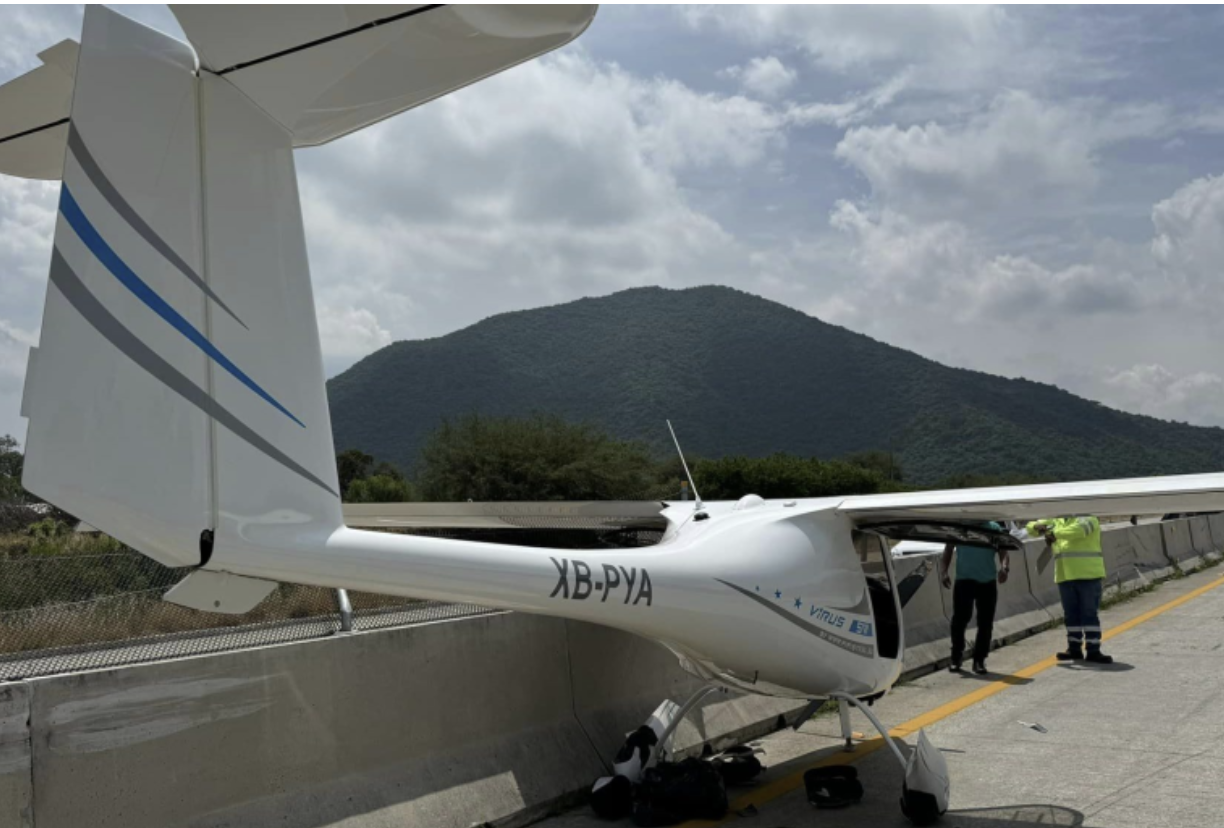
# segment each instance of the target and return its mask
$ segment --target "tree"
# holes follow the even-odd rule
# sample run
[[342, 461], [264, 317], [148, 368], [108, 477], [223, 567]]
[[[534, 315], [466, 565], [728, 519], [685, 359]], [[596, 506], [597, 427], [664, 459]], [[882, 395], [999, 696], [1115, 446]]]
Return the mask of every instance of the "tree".
[[696, 484], [704, 500], [736, 500], [748, 494], [755, 494], [767, 499], [838, 496], [856, 494], [869, 494], [892, 490], [887, 480], [875, 471], [840, 461], [826, 461], [778, 453], [761, 459], [736, 456], [700, 461], [693, 470]]
[[842, 458], [843, 462], [874, 472], [886, 480], [900, 482], [904, 480], [902, 468], [892, 452], [874, 450], [849, 454]]
[[368, 477], [374, 464], [374, 457], [356, 449], [347, 449], [337, 455], [337, 468], [342, 498], [354, 481]]
[[349, 503], [385, 503], [412, 502], [418, 500], [414, 485], [404, 480], [396, 471], [394, 476], [379, 474], [351, 482], [344, 499]]
[[452, 421], [446, 420], [428, 439], [423, 449], [418, 481], [423, 499], [435, 501], [626, 500], [652, 497], [660, 487], [655, 478], [655, 463], [646, 445], [616, 440], [589, 424], [571, 424], [555, 416], [536, 415], [521, 419], [478, 416], [474, 414]]
[[24, 459], [22, 452], [18, 448], [18, 441], [10, 435], [0, 436], [0, 502], [24, 502], [29, 499], [21, 484]]

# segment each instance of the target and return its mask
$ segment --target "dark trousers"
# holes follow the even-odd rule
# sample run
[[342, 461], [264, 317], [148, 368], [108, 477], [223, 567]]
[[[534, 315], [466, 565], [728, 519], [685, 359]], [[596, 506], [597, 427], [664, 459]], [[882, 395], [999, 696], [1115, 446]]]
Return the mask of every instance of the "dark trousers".
[[1102, 633], [1099, 617], [1099, 609], [1103, 591], [1103, 581], [1099, 579], [1065, 581], [1058, 584], [1061, 601], [1064, 611], [1068, 642], [1071, 649], [1078, 649], [1082, 638], [1089, 652], [1100, 650]]
[[998, 585], [994, 582], [981, 582], [963, 579], [955, 581], [953, 591], [954, 610], [951, 626], [952, 658], [958, 661], [964, 656], [966, 630], [976, 607], [977, 617], [977, 632], [973, 655], [974, 660], [985, 660], [989, 653], [992, 639], [993, 625], [998, 596]]

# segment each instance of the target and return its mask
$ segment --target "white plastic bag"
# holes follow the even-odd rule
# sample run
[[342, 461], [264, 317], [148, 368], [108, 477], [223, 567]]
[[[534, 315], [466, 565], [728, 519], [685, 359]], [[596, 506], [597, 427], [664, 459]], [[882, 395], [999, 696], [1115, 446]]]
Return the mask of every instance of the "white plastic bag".
[[927, 738], [924, 731], [919, 731], [916, 746], [911, 753], [906, 768], [902, 802], [902, 811], [916, 825], [928, 825], [936, 821], [947, 811], [950, 797], [950, 781], [945, 757]]

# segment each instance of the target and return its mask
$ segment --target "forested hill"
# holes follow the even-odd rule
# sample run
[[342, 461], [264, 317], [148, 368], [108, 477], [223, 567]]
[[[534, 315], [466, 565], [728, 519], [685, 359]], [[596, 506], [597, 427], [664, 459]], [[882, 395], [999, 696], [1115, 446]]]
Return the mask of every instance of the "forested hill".
[[756, 456], [779, 452], [830, 458], [867, 450], [895, 451], [910, 482], [927, 483], [960, 474], [997, 474], [1079, 479], [1224, 470], [1224, 429], [1188, 426], [1116, 411], [1048, 385], [951, 368], [729, 287], [681, 289], [642, 288], [556, 306], [500, 315], [438, 339], [393, 343], [331, 380], [328, 386], [337, 449], [357, 448], [411, 471], [424, 438], [445, 418], [473, 412], [500, 415], [548, 413], [601, 425], [614, 435], [668, 447], [665, 418], [675, 422], [686, 452], [709, 457], [737, 454]]

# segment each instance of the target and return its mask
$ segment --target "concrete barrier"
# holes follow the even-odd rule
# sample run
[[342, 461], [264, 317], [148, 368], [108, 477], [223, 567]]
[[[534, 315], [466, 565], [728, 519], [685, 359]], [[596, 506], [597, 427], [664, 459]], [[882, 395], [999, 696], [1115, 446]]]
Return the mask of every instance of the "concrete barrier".
[[[600, 758], [609, 764], [628, 733], [643, 723], [665, 698], [681, 704], [703, 684], [680, 669], [676, 656], [658, 644], [630, 634], [592, 624], [566, 622], [574, 701], [574, 712]], [[715, 751], [775, 731], [779, 717], [791, 722], [805, 705], [794, 701], [732, 694], [711, 696], [678, 727], [673, 747], [681, 753], [698, 754], [707, 743]]]
[[1164, 553], [1164, 541], [1160, 524], [1149, 524], [1126, 528], [1105, 530], [1102, 535], [1102, 544], [1107, 574], [1106, 583], [1107, 589], [1126, 590], [1141, 587], [1155, 579], [1165, 577], [1173, 572], [1173, 566]]
[[1049, 613], [1052, 619], [1056, 621], [1063, 619], [1063, 614], [1059, 592], [1055, 579], [1055, 568], [1052, 554], [1048, 551], [1044, 539], [1024, 541], [1024, 557], [1030, 592], [1035, 602]]
[[1213, 556], [1219, 550], [1213, 539], [1208, 516], [1199, 516], [1188, 519], [1191, 537], [1191, 544], [1195, 553], [1200, 559], [1207, 556]]
[[0, 684], [0, 826], [16, 828], [33, 828], [33, 802], [31, 778], [31, 749], [29, 725], [29, 686], [24, 684]]
[[950, 600], [946, 609], [941, 593], [943, 589], [939, 581], [938, 556], [923, 555], [893, 559], [894, 576], [898, 583], [925, 566], [931, 567], [928, 574], [903, 608], [904, 636], [903, 673], [911, 676], [948, 659], [950, 652]]
[[1171, 562], [1180, 566], [1184, 563], [1192, 561], [1196, 556], [1193, 546], [1189, 522], [1185, 520], [1165, 521], [1161, 525], [1165, 554]]
[[521, 614], [500, 615], [32, 681], [33, 790], [38, 794], [37, 828], [200, 826], [272, 825], [301, 828], [340, 823], [368, 826], [423, 825], [459, 828], [551, 804], [565, 793], [585, 788], [604, 769], [574, 716], [564, 624]]
[[1224, 551], [1224, 513], [1217, 513], [1209, 516], [1208, 521], [1215, 549]]

